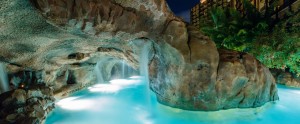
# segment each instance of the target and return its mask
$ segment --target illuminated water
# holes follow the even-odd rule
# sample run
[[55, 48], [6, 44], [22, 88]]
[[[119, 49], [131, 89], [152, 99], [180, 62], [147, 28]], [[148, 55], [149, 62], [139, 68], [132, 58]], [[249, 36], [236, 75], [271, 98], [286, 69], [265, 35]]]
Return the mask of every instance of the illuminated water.
[[298, 89], [287, 88], [283, 86], [279, 86], [279, 91], [280, 101], [266, 104], [265, 106], [259, 108], [249, 109], [235, 109], [212, 112], [204, 112], [188, 111], [167, 107], [156, 102], [154, 93], [151, 94], [150, 106], [146, 105], [148, 101], [145, 97], [145, 85], [139, 77], [133, 77], [128, 80], [123, 79], [111, 81], [111, 84], [99, 84], [79, 92], [68, 98], [58, 101], [55, 110], [50, 114], [46, 120], [46, 124], [300, 124], [300, 90]]
[[143, 98], [145, 98], [145, 102], [144, 106], [146, 109], [146, 110], [146, 111], [150, 111], [151, 110], [147, 110], [148, 109], [149, 109], [152, 103], [151, 102], [151, 98], [150, 96], [151, 92], [149, 86], [150, 88], [149, 83], [149, 73], [148, 69], [149, 57], [150, 48], [152, 47], [152, 43], [150, 42], [147, 43], [143, 46], [141, 51], [139, 63], [140, 67], [139, 66], [140, 75], [144, 77], [143, 79], [144, 83], [144, 92], [143, 90], [144, 95]]
[[125, 72], [126, 68], [125, 70], [125, 64], [126, 64], [124, 60], [122, 60], [122, 78], [123, 78], [127, 77], [125, 76]]
[[95, 72], [97, 77], [95, 78], [97, 78], [97, 82], [100, 82], [98, 83], [103, 82], [104, 82], [103, 75], [102, 77], [103, 73], [102, 75], [102, 67], [103, 69], [102, 64], [103, 61], [100, 61], [99, 63], [98, 61], [95, 67]]

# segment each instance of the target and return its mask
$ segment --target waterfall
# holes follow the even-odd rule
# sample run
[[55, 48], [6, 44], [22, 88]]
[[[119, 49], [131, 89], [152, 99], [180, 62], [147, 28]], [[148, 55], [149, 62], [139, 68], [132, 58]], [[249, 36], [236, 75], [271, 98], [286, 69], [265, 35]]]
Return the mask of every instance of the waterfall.
[[147, 103], [150, 107], [150, 94], [151, 90], [150, 92], [149, 77], [149, 71], [148, 67], [149, 59], [149, 55], [150, 49], [152, 46], [151, 42], [147, 43], [143, 46], [143, 47], [141, 51], [139, 63], [140, 63], [140, 75], [144, 77], [144, 80], [146, 85], [145, 89], [146, 88], [145, 96], [147, 101]]
[[0, 84], [1, 82], [0, 89], [1, 87], [0, 92], [1, 93], [8, 91], [9, 91], [9, 87], [8, 83], [9, 85], [8, 80], [7, 74], [5, 68], [5, 67], [1, 62], [0, 65]]
[[95, 67], [95, 71], [97, 80], [97, 83], [104, 83], [104, 81], [102, 73], [102, 62], [101, 61], [97, 62], [97, 63]]
[[122, 78], [126, 79], [125, 78], [126, 76], [125, 75], [125, 60], [122, 60]]
[[133, 75], [133, 71], [131, 67], [127, 66], [127, 71], [126, 71], [129, 77]]
[[147, 44], [142, 48], [140, 58], [140, 62], [139, 60], [140, 66], [140, 75], [144, 77], [147, 83], [149, 82], [148, 69], [149, 53], [150, 45], [152, 44], [147, 43], [149, 44]]

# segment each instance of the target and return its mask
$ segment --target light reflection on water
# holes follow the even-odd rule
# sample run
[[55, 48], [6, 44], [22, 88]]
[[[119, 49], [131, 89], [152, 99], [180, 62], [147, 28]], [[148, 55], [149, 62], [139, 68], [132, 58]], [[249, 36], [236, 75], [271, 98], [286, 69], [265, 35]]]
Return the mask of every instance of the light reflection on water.
[[54, 111], [50, 114], [46, 120], [46, 124], [242, 124], [240, 123], [247, 124], [300, 124], [300, 90], [293, 88], [287, 88], [283, 86], [278, 86], [280, 101], [268, 103], [262, 107], [249, 109], [234, 109], [210, 112], [205, 112], [189, 111], [168, 107], [157, 103], [154, 93], [151, 94], [150, 106], [145, 96], [145, 86], [141, 81], [142, 77], [133, 77], [126, 80], [124, 79], [111, 81], [111, 84], [97, 84], [85, 90], [79, 92], [68, 98], [60, 100], [55, 104], [57, 105]]

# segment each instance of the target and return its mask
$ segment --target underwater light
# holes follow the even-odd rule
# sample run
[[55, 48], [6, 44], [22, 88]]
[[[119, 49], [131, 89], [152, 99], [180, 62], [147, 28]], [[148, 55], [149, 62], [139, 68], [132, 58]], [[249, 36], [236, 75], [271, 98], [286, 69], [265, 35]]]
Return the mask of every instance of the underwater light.
[[150, 114], [145, 110], [143, 110], [143, 109], [139, 107], [135, 107], [135, 109], [137, 112], [137, 114], [135, 116], [138, 121], [140, 121], [141, 124], [153, 124], [153, 122], [151, 118], [150, 119]]
[[134, 79], [141, 79], [145, 77], [141, 76], [132, 76], [129, 78]]
[[93, 101], [89, 100], [78, 100], [79, 97], [68, 97], [70, 98], [66, 98], [61, 100], [56, 103], [56, 105], [57, 105], [62, 108], [68, 110], [80, 110], [87, 109], [91, 108], [92, 110], [93, 103], [94, 105]]
[[290, 91], [295, 94], [299, 94], [300, 96], [300, 90], [293, 90], [295, 91]]
[[111, 80], [110, 83], [114, 85], [122, 86], [126, 86], [135, 85], [141, 84], [142, 81], [140, 80], [134, 80], [120, 79], [114, 79], [116, 80]]
[[95, 85], [92, 87], [87, 88], [90, 90], [88, 91], [95, 92], [110, 93], [115, 93], [119, 91], [120, 89], [121, 91], [121, 87], [117, 85], [107, 84], [99, 84]]
[[56, 103], [58, 105], [63, 105], [65, 103], [70, 102], [80, 97], [70, 97], [68, 98], [63, 99]]

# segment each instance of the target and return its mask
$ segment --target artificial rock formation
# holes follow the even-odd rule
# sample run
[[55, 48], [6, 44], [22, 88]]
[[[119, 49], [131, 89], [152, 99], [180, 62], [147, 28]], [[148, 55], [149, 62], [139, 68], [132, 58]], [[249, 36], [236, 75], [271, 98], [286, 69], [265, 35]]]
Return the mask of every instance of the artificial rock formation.
[[1, 103], [0, 105], [1, 109], [0, 114], [0, 123], [3, 124], [15, 123], [18, 124], [37, 124], [42, 123], [47, 116], [47, 115], [54, 107], [54, 103], [55, 99], [53, 96], [53, 91], [51, 88], [43, 86], [44, 85], [37, 85], [27, 90], [21, 89], [19, 89], [11, 91], [1, 94], [0, 99]]
[[[71, 84], [77, 89], [97, 82], [93, 71], [97, 61], [101, 68], [103, 79], [108, 80], [114, 77], [117, 63], [124, 60], [132, 69], [139, 69], [140, 54], [147, 48], [150, 82], [150, 87], [157, 95], [158, 101], [169, 106], [192, 110], [215, 110], [242, 107], [255, 107], [260, 106], [269, 101], [277, 100], [277, 91], [275, 83], [269, 71], [248, 54], [242, 62], [230, 62], [223, 59], [223, 52], [218, 52], [214, 42], [193, 27], [189, 26], [180, 19], [174, 16], [164, 0], [82, 0], [5, 0], [0, 2], [4, 7], [0, 8], [0, 13], [7, 13], [0, 16], [0, 34], [1, 44], [0, 60], [6, 64], [8, 72], [12, 74], [21, 70], [32, 70], [40, 72], [40, 79], [42, 83], [58, 92]], [[235, 58], [237, 53], [233, 52]]]
[[[193, 71], [187, 80], [182, 80], [185, 82], [178, 84], [168, 84], [160, 82], [152, 85], [154, 90], [157, 94], [157, 99], [162, 103], [171, 106], [191, 110], [216, 110], [234, 108], [241, 108], [258, 107], [264, 104], [269, 101], [275, 101], [279, 99], [277, 94], [277, 90], [274, 78], [273, 77], [269, 70], [265, 67], [253, 57], [245, 53], [241, 53], [233, 51], [225, 50], [219, 50], [220, 59], [217, 71], [217, 75], [215, 79], [209, 79], [209, 77], [205, 77], [204, 75], [211, 72], [209, 65], [205, 64], [200, 64], [194, 69], [189, 69], [189, 71]], [[172, 87], [172, 89], [166, 88], [167, 87]], [[159, 70], [157, 76], [159, 78]], [[184, 75], [180, 78], [186, 77]], [[187, 73], [180, 73], [185, 74]]]
[[257, 60], [252, 56], [248, 54], [233, 51], [225, 50], [219, 50], [220, 56], [220, 61], [218, 69], [218, 73], [216, 85], [216, 90], [218, 101], [221, 106], [223, 102], [223, 106], [226, 109], [235, 107], [242, 108], [246, 108], [250, 106], [253, 107], [257, 107], [262, 105], [269, 101], [273, 101], [278, 100], [277, 90], [275, 80], [269, 70], [269, 69], [264, 66]]
[[276, 80], [276, 83], [279, 84], [285, 85], [291, 87], [300, 87], [300, 76], [298, 76], [295, 74], [291, 73], [287, 71], [275, 69], [272, 69], [271, 71]]

